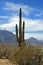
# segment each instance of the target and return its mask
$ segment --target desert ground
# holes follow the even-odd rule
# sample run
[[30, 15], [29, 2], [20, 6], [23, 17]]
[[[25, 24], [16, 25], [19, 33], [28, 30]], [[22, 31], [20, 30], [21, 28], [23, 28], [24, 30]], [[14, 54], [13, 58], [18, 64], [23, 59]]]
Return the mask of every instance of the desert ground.
[[0, 65], [15, 65], [17, 64], [13, 64], [7, 59], [0, 59]]

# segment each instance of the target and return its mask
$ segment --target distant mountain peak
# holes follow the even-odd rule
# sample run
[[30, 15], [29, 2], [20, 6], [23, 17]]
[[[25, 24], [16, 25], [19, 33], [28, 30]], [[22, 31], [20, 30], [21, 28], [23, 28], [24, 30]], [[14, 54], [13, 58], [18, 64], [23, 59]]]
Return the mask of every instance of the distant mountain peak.
[[38, 41], [36, 38], [32, 37], [30, 37], [29, 40], [33, 40]]
[[35, 45], [43, 45], [43, 42], [39, 40], [35, 39], [37, 38], [31, 37], [30, 38], [26, 40], [27, 45], [28, 44]]
[[4, 43], [15, 44], [17, 43], [16, 38], [16, 34], [15, 36], [12, 32], [5, 30], [0, 30], [0, 43]]

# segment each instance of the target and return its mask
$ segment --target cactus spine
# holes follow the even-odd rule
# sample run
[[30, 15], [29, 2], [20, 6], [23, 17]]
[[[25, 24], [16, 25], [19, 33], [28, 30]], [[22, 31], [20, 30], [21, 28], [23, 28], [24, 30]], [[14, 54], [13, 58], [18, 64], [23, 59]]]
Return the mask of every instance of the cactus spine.
[[[24, 42], [24, 34], [25, 22], [23, 20], [23, 26], [22, 23], [22, 12], [20, 7], [19, 19], [19, 29], [18, 28], [17, 23], [16, 26], [16, 37], [17, 41], [19, 44], [20, 47], [21, 45], [21, 43]], [[17, 31], [19, 30], [19, 32]], [[18, 36], [18, 34], [19, 34], [19, 35]]]

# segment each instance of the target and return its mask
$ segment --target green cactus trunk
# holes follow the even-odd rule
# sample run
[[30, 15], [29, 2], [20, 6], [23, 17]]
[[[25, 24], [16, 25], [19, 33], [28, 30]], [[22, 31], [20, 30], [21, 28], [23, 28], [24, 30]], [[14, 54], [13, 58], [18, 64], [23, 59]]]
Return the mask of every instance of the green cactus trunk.
[[19, 42], [20, 44], [22, 40], [21, 37], [21, 31], [22, 19], [20, 18], [22, 18], [21, 7], [20, 9], [19, 20]]
[[24, 32], [25, 24], [23, 20], [23, 22], [23, 43], [24, 41]]
[[16, 23], [16, 37], [18, 43], [18, 27]]
[[[24, 34], [25, 22], [23, 20], [23, 27], [22, 24], [22, 11], [20, 7], [19, 19], [19, 29], [18, 28], [17, 23], [16, 26], [16, 37], [17, 41], [19, 44], [20, 47], [21, 45], [21, 43], [24, 42]], [[17, 31], [19, 30], [19, 32]], [[19, 35], [18, 36], [18, 34], [19, 34]]]

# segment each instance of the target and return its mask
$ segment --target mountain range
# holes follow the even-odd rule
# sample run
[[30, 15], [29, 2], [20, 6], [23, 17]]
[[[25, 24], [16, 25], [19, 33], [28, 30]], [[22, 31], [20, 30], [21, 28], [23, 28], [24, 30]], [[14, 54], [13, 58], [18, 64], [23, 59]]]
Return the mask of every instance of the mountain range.
[[[16, 35], [9, 31], [5, 30], [0, 30], [0, 43], [2, 43], [13, 44], [17, 45], [18, 44], [16, 40]], [[43, 41], [42, 40], [38, 40], [32, 37], [30, 37], [30, 38], [25, 40], [26, 44], [37, 45], [43, 45]]]
[[13, 44], [17, 44], [16, 38], [16, 34], [15, 36], [12, 32], [5, 30], [0, 30], [0, 43], [4, 43]]
[[39, 40], [35, 39], [37, 38], [31, 37], [25, 41], [26, 43], [27, 45], [27, 43], [31, 45], [43, 45], [43, 41], [41, 40]]

